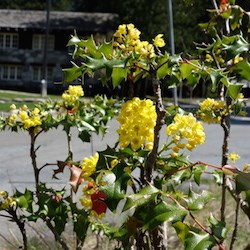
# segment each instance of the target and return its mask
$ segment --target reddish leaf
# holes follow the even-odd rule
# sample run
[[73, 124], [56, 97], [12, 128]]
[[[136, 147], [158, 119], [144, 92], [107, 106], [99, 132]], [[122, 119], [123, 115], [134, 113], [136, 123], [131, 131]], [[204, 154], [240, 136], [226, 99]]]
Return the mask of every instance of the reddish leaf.
[[74, 166], [73, 165], [70, 169], [71, 174], [69, 183], [71, 186], [74, 192], [77, 192], [79, 185], [83, 182], [83, 178], [81, 177], [82, 171], [82, 169], [78, 167]]
[[96, 212], [98, 215], [102, 214], [106, 212], [107, 206], [108, 205], [104, 204], [106, 203], [100, 200], [94, 200], [96, 201], [92, 202], [92, 210]]
[[52, 178], [59, 179], [55, 176], [58, 175], [56, 174], [63, 173], [65, 166], [69, 165], [68, 164], [68, 162], [66, 161], [57, 161], [57, 163], [58, 169], [54, 170], [54, 174], [53, 174]]

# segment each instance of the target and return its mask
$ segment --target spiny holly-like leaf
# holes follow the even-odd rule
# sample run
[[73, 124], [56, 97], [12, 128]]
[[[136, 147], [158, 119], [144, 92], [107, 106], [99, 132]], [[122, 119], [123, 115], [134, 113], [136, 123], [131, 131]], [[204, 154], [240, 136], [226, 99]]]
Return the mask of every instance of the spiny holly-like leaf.
[[234, 65], [232, 69], [242, 77], [247, 80], [250, 81], [250, 65], [247, 59], [245, 59], [241, 61]]
[[110, 42], [103, 42], [98, 49], [100, 53], [101, 53], [106, 57], [104, 58], [111, 59], [113, 50], [113, 45], [112, 41]]
[[226, 223], [222, 221], [219, 221], [211, 214], [208, 220], [210, 224], [210, 227], [214, 236], [215, 236], [219, 239], [221, 240], [226, 238], [226, 237], [228, 230], [226, 228]]
[[215, 244], [214, 240], [212, 240], [208, 233], [204, 233], [199, 231], [180, 221], [177, 222], [172, 225], [175, 229], [179, 238], [181, 239], [184, 245], [184, 249], [187, 250], [207, 250], [212, 249], [212, 248]]
[[114, 87], [120, 86], [119, 85], [122, 81], [123, 80], [127, 78], [127, 70], [126, 68], [118, 67], [114, 67], [112, 71], [112, 76], [111, 74], [113, 88]]
[[77, 79], [77, 78], [82, 76], [82, 73], [83, 67], [79, 67], [75, 65], [73, 65], [73, 67], [67, 69], [63, 69], [64, 77], [64, 81], [69, 83], [72, 82]]
[[233, 99], [234, 100], [236, 100], [241, 91], [241, 90], [243, 86], [243, 84], [230, 84], [227, 88], [227, 95]]
[[93, 36], [90, 37], [86, 40], [81, 40], [78, 42], [78, 46], [82, 47], [87, 49], [87, 53], [94, 58], [102, 58], [102, 54], [98, 49], [98, 48], [95, 43]]
[[243, 12], [242, 8], [238, 7], [240, 6], [234, 5], [230, 7], [231, 11], [230, 24], [232, 30], [236, 30], [235, 29], [240, 27], [242, 20], [243, 16]]
[[33, 208], [32, 210], [33, 195], [32, 191], [31, 191], [27, 189], [26, 188], [24, 193], [22, 193], [17, 190], [14, 196], [17, 203], [19, 207], [21, 207], [23, 209], [27, 210], [28, 212], [32, 212]]
[[149, 185], [142, 189], [141, 189], [139, 193], [128, 195], [127, 198], [126, 202], [124, 206], [123, 211], [141, 206], [155, 199], [155, 198], [160, 192], [161, 191], [151, 185]]
[[192, 60], [185, 62], [181, 63], [180, 68], [181, 74], [183, 79], [184, 79], [190, 76], [193, 72], [197, 72], [199, 66], [199, 62], [196, 60]]
[[58, 169], [54, 170], [54, 174], [53, 174], [52, 178], [59, 179], [55, 176], [58, 175], [56, 174], [63, 173], [65, 166], [66, 166], [70, 163], [66, 161], [57, 161], [57, 163]]
[[196, 193], [190, 189], [188, 198], [186, 200], [188, 207], [191, 210], [200, 210], [204, 208], [204, 207], [208, 202], [211, 198], [211, 193], [210, 193], [206, 191], [202, 191], [202, 193], [200, 194]]
[[168, 222], [172, 222], [183, 221], [188, 212], [177, 204], [169, 204], [163, 201], [162, 201], [153, 208], [148, 211], [148, 214], [145, 219], [144, 222], [143, 228], [146, 229], [152, 229], [160, 225], [164, 222], [166, 221]]
[[127, 182], [130, 178], [130, 176], [126, 173], [125, 173], [117, 179], [115, 174], [110, 171], [106, 170], [108, 171], [102, 171], [98, 177], [97, 178], [99, 186], [100, 184], [99, 190], [105, 193], [107, 197], [106, 196], [105, 202], [110, 210], [113, 211], [116, 209], [119, 202], [121, 200], [125, 197], [125, 191], [123, 188], [123, 182], [127, 183]]
[[207, 250], [212, 249], [213, 245], [214, 247], [214, 243], [211, 239], [209, 235], [210, 234], [198, 233], [200, 234], [191, 231], [189, 237], [186, 239], [185, 244], [185, 250]]
[[71, 185], [73, 191], [76, 193], [80, 184], [83, 182], [83, 178], [81, 177], [82, 171], [82, 169], [78, 167], [74, 166], [73, 165], [70, 169], [70, 174], [71, 172], [69, 184]]
[[208, 70], [207, 72], [211, 80], [212, 84], [212, 90], [216, 90], [218, 87], [218, 85], [223, 77], [222, 73], [220, 72], [222, 71], [216, 70], [210, 69], [212, 70]]
[[199, 185], [200, 185], [201, 179], [201, 177], [205, 170], [206, 166], [204, 165], [199, 164], [201, 165], [196, 165], [192, 172], [193, 172], [195, 182]]
[[232, 59], [238, 55], [239, 55], [244, 52], [248, 52], [250, 47], [249, 43], [241, 36], [237, 35], [229, 37], [230, 36], [227, 36], [223, 37], [222, 41], [223, 45], [223, 49], [227, 51], [228, 53], [228, 60]]

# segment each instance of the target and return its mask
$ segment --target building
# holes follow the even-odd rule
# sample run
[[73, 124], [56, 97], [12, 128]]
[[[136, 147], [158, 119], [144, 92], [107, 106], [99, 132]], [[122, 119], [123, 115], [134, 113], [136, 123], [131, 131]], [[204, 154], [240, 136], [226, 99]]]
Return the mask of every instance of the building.
[[47, 54], [44, 49], [46, 33], [46, 11], [22, 10], [0, 10], [0, 88], [9, 89], [19, 89], [32, 91], [39, 91], [41, 88], [41, 80], [44, 79], [45, 72], [47, 72], [48, 90], [52, 90], [56, 88], [54, 83], [62, 82], [63, 78], [62, 73], [62, 68], [69, 67], [71, 58], [69, 54], [69, 47], [66, 46], [72, 34], [76, 31], [79, 37], [85, 38], [93, 34], [96, 39], [110, 38], [112, 33], [116, 29], [118, 16], [116, 14], [104, 13], [57, 12], [50, 11], [50, 21], [47, 48]]

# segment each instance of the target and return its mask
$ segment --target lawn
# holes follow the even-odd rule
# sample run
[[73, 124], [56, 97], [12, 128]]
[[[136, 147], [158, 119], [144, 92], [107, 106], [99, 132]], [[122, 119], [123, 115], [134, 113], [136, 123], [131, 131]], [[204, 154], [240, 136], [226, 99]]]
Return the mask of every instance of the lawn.
[[34, 107], [34, 105], [42, 100], [59, 98], [59, 96], [55, 95], [49, 95], [45, 97], [42, 97], [41, 94], [36, 93], [32, 93], [15, 91], [6, 91], [0, 90], [0, 111], [3, 112], [8, 112], [11, 104], [15, 104], [18, 108], [19, 107], [25, 104], [26, 105], [30, 108]]

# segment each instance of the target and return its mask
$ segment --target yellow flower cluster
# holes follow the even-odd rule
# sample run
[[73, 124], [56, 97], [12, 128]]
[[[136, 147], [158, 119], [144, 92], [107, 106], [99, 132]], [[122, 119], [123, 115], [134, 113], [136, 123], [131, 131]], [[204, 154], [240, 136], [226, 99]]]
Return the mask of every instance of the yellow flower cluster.
[[83, 196], [80, 200], [81, 204], [85, 207], [90, 208], [92, 207], [91, 195], [96, 191], [95, 186], [93, 181], [90, 177], [96, 170], [96, 166], [99, 159], [99, 154], [97, 153], [94, 155], [89, 157], [85, 157], [82, 162], [80, 166], [82, 168], [82, 172], [81, 176], [85, 181], [88, 180], [89, 182], [88, 184], [84, 186], [82, 190], [83, 192]]
[[6, 210], [16, 205], [16, 201], [11, 197], [9, 197], [7, 192], [5, 191], [0, 191], [0, 210]]
[[10, 126], [14, 126], [18, 123], [16, 122], [21, 122], [23, 128], [28, 130], [29, 128], [34, 127], [40, 126], [42, 123], [41, 118], [42, 120], [42, 117], [46, 116], [46, 112], [41, 112], [36, 106], [33, 110], [29, 110], [27, 106], [25, 105], [24, 105], [18, 110], [14, 110], [16, 109], [15, 105], [11, 105], [11, 108], [13, 113], [8, 117], [7, 121]]
[[91, 209], [92, 205], [91, 195], [95, 193], [96, 192], [96, 188], [94, 187], [94, 183], [92, 186], [92, 182], [90, 182], [86, 185], [84, 185], [83, 190], [82, 188], [83, 194], [82, 198], [80, 198], [80, 201], [83, 207]]
[[163, 38], [163, 34], [158, 34], [153, 40], [153, 44], [151, 44], [147, 41], [142, 41], [140, 40], [140, 36], [141, 32], [132, 24], [122, 24], [124, 25], [119, 25], [118, 29], [114, 34], [115, 39], [114, 46], [120, 49], [125, 56], [127, 56], [134, 52], [144, 58], [152, 58], [156, 56], [155, 52], [155, 48], [165, 47], [165, 43]]
[[83, 159], [83, 160], [80, 166], [81, 166], [82, 170], [82, 175], [81, 175], [84, 180], [90, 179], [89, 178], [96, 170], [96, 166], [99, 159], [99, 155], [97, 152], [95, 155], [88, 158], [87, 157]]
[[172, 148], [173, 151], [178, 154], [179, 150], [185, 148], [191, 151], [192, 150], [199, 145], [204, 143], [205, 140], [205, 136], [204, 129], [201, 122], [197, 122], [196, 118], [194, 117], [192, 113], [187, 114], [189, 115], [182, 115], [178, 114], [174, 117], [174, 121], [166, 128], [166, 133], [168, 136], [172, 136], [174, 145]]
[[130, 144], [133, 150], [137, 150], [141, 148], [145, 148], [151, 150], [153, 146], [154, 136], [154, 126], [155, 128], [157, 114], [156, 113], [155, 106], [152, 101], [148, 99], [141, 100], [136, 97], [128, 101], [122, 105], [121, 111], [117, 120], [119, 121], [120, 125], [117, 131], [119, 136], [119, 144], [122, 148], [126, 148]]
[[232, 161], [231, 162], [235, 163], [236, 161], [240, 159], [240, 156], [236, 153], [231, 153], [228, 155], [228, 159]]
[[84, 94], [82, 87], [82, 86], [77, 85], [77, 86], [70, 85], [68, 89], [62, 94], [62, 98], [64, 99], [66, 107], [70, 107], [75, 105], [74, 104], [79, 100], [79, 98], [83, 96]]
[[211, 98], [207, 98], [199, 105], [200, 107], [200, 117], [203, 121], [209, 123], [207, 124], [214, 123], [220, 123], [221, 121], [222, 116], [225, 116], [227, 112], [226, 110], [226, 106], [224, 102], [225, 101], [217, 101]]

